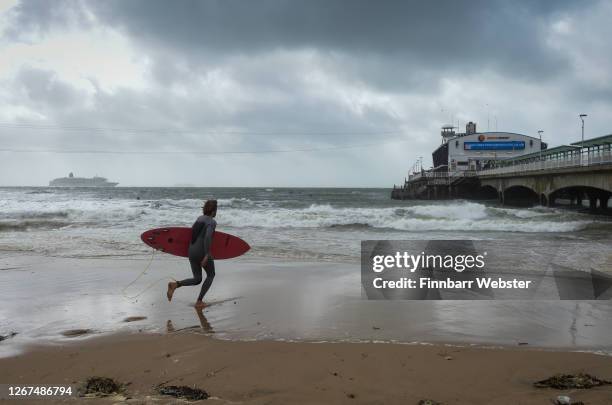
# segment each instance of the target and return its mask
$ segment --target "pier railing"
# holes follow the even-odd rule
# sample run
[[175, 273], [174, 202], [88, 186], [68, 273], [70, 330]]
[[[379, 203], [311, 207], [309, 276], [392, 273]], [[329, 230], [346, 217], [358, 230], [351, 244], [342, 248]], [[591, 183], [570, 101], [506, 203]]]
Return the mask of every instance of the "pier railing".
[[417, 180], [423, 178], [443, 178], [448, 177], [448, 173], [444, 172], [421, 172], [417, 173], [414, 173], [409, 175], [408, 180]]
[[455, 172], [422, 172], [410, 174], [407, 181], [415, 181], [423, 178], [429, 180], [433, 182], [444, 183], [448, 184], [456, 179], [468, 177], [474, 177], [478, 174], [476, 171], [466, 170], [467, 171]]
[[552, 169], [590, 166], [594, 166], [602, 164], [612, 164], [612, 150], [598, 151], [591, 151], [587, 153], [575, 154], [564, 158], [536, 161], [528, 163], [513, 165], [482, 170], [478, 171], [478, 176], [496, 175], [500, 174], [517, 173], [546, 170]]
[[482, 177], [516, 173], [533, 172], [565, 168], [580, 167], [595, 167], [599, 165], [612, 164], [612, 149], [599, 150], [585, 150], [581, 153], [573, 153], [564, 157], [549, 158], [544, 160], [538, 160], [527, 163], [511, 165], [475, 171], [445, 172], [441, 172], [425, 171], [409, 174], [407, 181], [401, 186], [394, 185], [394, 190], [406, 190], [409, 184], [422, 179], [426, 185], [442, 186], [446, 185], [450, 186], [458, 184], [463, 178], [474, 177]]

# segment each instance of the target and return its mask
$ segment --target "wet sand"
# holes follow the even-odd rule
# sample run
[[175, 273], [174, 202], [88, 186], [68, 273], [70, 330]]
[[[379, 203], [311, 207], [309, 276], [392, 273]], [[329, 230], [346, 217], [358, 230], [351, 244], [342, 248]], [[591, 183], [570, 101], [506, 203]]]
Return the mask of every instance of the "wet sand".
[[223, 403], [329, 403], [410, 404], [428, 398], [448, 404], [542, 404], [562, 393], [591, 404], [612, 404], [612, 387], [578, 391], [563, 391], [533, 388], [532, 383], [560, 372], [587, 372], [608, 380], [612, 379], [612, 357], [579, 351], [611, 353], [612, 307], [608, 302], [462, 302], [368, 301], [362, 298], [359, 264], [236, 260], [217, 263], [217, 275], [208, 300], [212, 305], [200, 314], [191, 307], [199, 288], [180, 288], [171, 304], [165, 300], [165, 286], [169, 277], [184, 278], [190, 274], [186, 260], [157, 254], [145, 274], [129, 285], [148, 265], [149, 259], [119, 258], [72, 259], [24, 255], [5, 255], [0, 260], [0, 335], [18, 334], [0, 342], [0, 383], [77, 384], [92, 375], [103, 375], [129, 384], [127, 393], [141, 403], [159, 383], [200, 386]]
[[[602, 378], [612, 379], [612, 362], [609, 357], [585, 353], [567, 353], [526, 349], [502, 349], [462, 348], [437, 345], [414, 345], [355, 343], [236, 342], [219, 340], [184, 331], [160, 335], [140, 333], [96, 338], [78, 344], [37, 347], [20, 356], [0, 359], [0, 382], [15, 384], [32, 384], [77, 385], [90, 376], [110, 377], [122, 383], [130, 383], [124, 396], [130, 403], [171, 403], [169, 399], [161, 399], [153, 390], [157, 384], [196, 386], [207, 391], [213, 398], [212, 403], [279, 404], [416, 404], [423, 399], [431, 399], [447, 404], [546, 404], [559, 395], [569, 395], [573, 401], [582, 401], [586, 404], [612, 404], [612, 386], [594, 388], [586, 390], [564, 390], [534, 388], [533, 382], [547, 378], [553, 374], [584, 371]], [[119, 397], [100, 401], [106, 403], [119, 403]], [[54, 403], [51, 399], [39, 403]]]
[[[531, 347], [612, 353], [612, 304], [608, 301], [529, 301], [368, 301], [362, 297], [359, 265], [349, 263], [260, 261], [240, 260], [218, 261], [216, 278], [207, 299], [212, 305], [205, 312], [210, 334], [217, 338], [237, 340], [343, 341], [352, 342], [420, 342], [515, 346], [525, 344]], [[169, 277], [184, 278], [191, 276], [187, 260], [157, 253], [148, 271], [134, 283], [129, 285], [148, 266], [149, 258], [115, 258], [77, 259], [22, 255], [3, 255], [0, 261], [0, 335], [18, 332], [16, 336], [0, 342], [0, 357], [16, 354], [27, 345], [40, 342], [61, 343], [106, 334], [130, 331], [165, 333], [169, 322], [175, 330], [199, 327], [200, 321], [191, 307], [200, 287], [187, 287], [178, 289], [172, 304], [165, 299], [165, 287]]]

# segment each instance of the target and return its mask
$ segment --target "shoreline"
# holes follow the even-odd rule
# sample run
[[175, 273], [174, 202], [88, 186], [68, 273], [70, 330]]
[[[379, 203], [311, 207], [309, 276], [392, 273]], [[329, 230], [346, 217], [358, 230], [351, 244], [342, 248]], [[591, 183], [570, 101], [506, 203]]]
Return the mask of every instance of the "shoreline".
[[[535, 389], [533, 383], [559, 373], [585, 372], [606, 380], [612, 380], [612, 361], [607, 357], [586, 353], [510, 348], [457, 347], [437, 344], [425, 345], [361, 343], [321, 343], [254, 341], [250, 342], [218, 340], [185, 330], [169, 334], [121, 333], [89, 339], [74, 344], [32, 345], [24, 354], [0, 359], [0, 381], [5, 384], [65, 384], [76, 386], [90, 376], [109, 377], [128, 385], [126, 396], [135, 401], [162, 399], [152, 389], [159, 383], [193, 386], [206, 390], [217, 403], [279, 404], [352, 403], [416, 404], [420, 399], [430, 399], [446, 404], [542, 404], [561, 395], [569, 395], [574, 401], [609, 405], [612, 395], [612, 385], [583, 390]], [[47, 400], [43, 403], [60, 403], [60, 399]], [[118, 397], [105, 400], [116, 404]]]
[[[216, 339], [247, 341], [253, 340], [309, 342], [382, 342], [406, 344], [447, 344], [472, 347], [516, 347], [520, 345], [541, 349], [612, 354], [612, 346], [609, 340], [612, 322], [608, 315], [612, 304], [606, 301], [587, 302], [569, 301], [419, 301], [367, 300], [362, 297], [359, 266], [355, 264], [323, 262], [284, 262], [277, 260], [237, 260], [220, 263], [209, 299], [210, 306], [203, 313], [203, 321], [192, 307], [198, 288], [178, 289], [172, 304], [165, 299], [165, 279], [188, 276], [189, 271], [184, 260], [170, 256], [156, 259], [142, 278], [129, 285], [147, 265], [148, 259], [80, 259], [18, 255], [3, 258], [0, 285], [3, 292], [0, 308], [0, 335], [19, 334], [0, 343], [0, 357], [14, 354], [29, 344], [40, 342], [62, 343], [68, 339], [62, 335], [81, 329], [104, 335], [141, 330], [148, 333], [166, 333], [170, 321], [174, 330], [201, 328], [204, 323]], [[139, 318], [134, 322], [125, 322], [126, 318]]]
[[[168, 336], [176, 334], [185, 333], [220, 342], [235, 343], [268, 343], [318, 345], [385, 345], [415, 347], [438, 347], [451, 349], [465, 349], [501, 351], [525, 350], [533, 352], [579, 354], [586, 354], [609, 358], [612, 364], [612, 350], [607, 347], [598, 348], [594, 347], [589, 348], [565, 346], [540, 346], [521, 341], [512, 344], [481, 341], [439, 340], [426, 341], [387, 339], [333, 338], [307, 339], [278, 337], [274, 338], [264, 338], [223, 336], [215, 335], [215, 332], [210, 330], [210, 324], [189, 326], [176, 329], [172, 326], [164, 332], [160, 332], [159, 328], [154, 328], [149, 325], [127, 324], [135, 321], [126, 321], [125, 327], [114, 330], [69, 329], [59, 334], [36, 339], [30, 339], [26, 342], [20, 342], [17, 350], [0, 351], [0, 362], [4, 359], [26, 355], [34, 351], [52, 350], [58, 347], [77, 347], [101, 340], [112, 339], [119, 336]], [[11, 331], [1, 337], [0, 341], [8, 347], [21, 334]], [[203, 322], [208, 322], [205, 315]]]

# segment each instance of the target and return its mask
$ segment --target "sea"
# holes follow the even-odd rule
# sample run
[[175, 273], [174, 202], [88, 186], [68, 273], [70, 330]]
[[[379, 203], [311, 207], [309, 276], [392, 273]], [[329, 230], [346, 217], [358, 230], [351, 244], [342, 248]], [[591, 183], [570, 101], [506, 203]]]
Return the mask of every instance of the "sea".
[[[66, 330], [83, 329], [104, 333], [121, 330], [125, 316], [147, 316], [133, 327], [158, 332], [181, 330], [213, 333], [216, 338], [327, 341], [418, 342], [458, 342], [462, 344], [525, 345], [546, 348], [562, 347], [611, 355], [612, 307], [609, 297], [597, 300], [463, 300], [371, 300], [363, 294], [360, 268], [362, 240], [399, 240], [414, 243], [439, 240], [485, 241], [501, 252], [511, 270], [547, 271], [563, 268], [612, 273], [612, 218], [576, 210], [543, 207], [515, 208], [500, 206], [496, 202], [452, 201], [398, 201], [390, 199], [390, 189], [324, 188], [167, 188], [132, 187], [71, 189], [38, 187], [0, 188], [0, 335], [12, 331], [19, 333], [0, 347], [0, 356], [11, 354], [16, 346], [61, 338]], [[206, 322], [197, 319], [191, 306], [199, 288], [181, 289], [170, 304], [165, 297], [165, 284], [171, 276], [179, 279], [192, 276], [185, 259], [159, 253], [142, 243], [140, 236], [144, 230], [166, 226], [190, 226], [201, 213], [202, 202], [208, 199], [218, 199], [217, 229], [239, 236], [251, 244], [251, 251], [237, 259], [217, 262], [217, 277], [206, 299], [212, 305], [206, 312]]]
[[547, 241], [555, 245], [570, 241], [592, 242], [600, 245], [612, 241], [612, 218], [568, 209], [539, 207], [529, 208], [512, 208], [499, 206], [496, 202], [450, 201], [399, 201], [390, 199], [390, 189], [330, 188], [150, 188], [146, 187], [78, 188], [19, 187], [15, 188], [0, 188], [0, 251], [77, 258], [112, 257], [116, 258], [146, 256], [152, 251], [140, 241], [140, 234], [147, 229], [165, 226], [190, 226], [200, 214], [203, 200], [218, 199], [217, 229], [239, 236], [248, 241], [253, 249], [249, 253], [250, 258], [277, 259], [290, 261], [359, 262], [360, 241], [385, 239], [402, 240], [426, 240], [445, 239], [518, 240], [536, 243]]

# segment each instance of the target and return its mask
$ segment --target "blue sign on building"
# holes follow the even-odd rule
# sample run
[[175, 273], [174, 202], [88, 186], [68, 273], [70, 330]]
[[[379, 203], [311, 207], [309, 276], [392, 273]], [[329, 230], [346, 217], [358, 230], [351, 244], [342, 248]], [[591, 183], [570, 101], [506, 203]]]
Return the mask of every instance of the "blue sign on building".
[[464, 150], [521, 150], [525, 149], [525, 141], [491, 141], [489, 142], [464, 142]]

